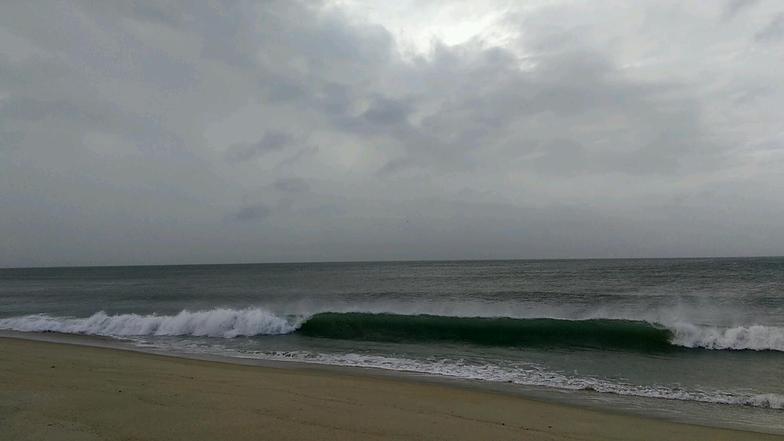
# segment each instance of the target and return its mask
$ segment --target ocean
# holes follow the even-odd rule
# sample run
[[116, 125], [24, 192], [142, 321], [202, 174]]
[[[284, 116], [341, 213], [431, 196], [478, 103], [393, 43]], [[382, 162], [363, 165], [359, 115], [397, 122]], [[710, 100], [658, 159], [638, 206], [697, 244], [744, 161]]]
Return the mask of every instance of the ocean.
[[702, 424], [784, 433], [784, 258], [709, 258], [701, 259], [636, 259], [319, 263], [0, 269], [0, 330], [62, 333], [111, 337], [118, 344], [182, 355], [219, 356], [382, 369], [447, 381], [457, 381], [531, 397]]

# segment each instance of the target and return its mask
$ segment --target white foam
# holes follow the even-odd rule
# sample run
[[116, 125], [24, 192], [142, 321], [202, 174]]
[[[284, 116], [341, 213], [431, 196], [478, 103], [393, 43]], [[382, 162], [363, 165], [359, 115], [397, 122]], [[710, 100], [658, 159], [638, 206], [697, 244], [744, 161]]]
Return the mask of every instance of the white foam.
[[724, 328], [705, 326], [698, 326], [688, 323], [677, 323], [667, 327], [673, 332], [672, 344], [690, 348], [701, 348], [715, 350], [754, 350], [758, 351], [765, 350], [784, 351], [784, 328], [758, 325]]
[[[774, 409], [784, 409], [784, 395], [770, 393], [764, 394], [749, 394], [714, 391], [693, 390], [657, 385], [636, 385], [592, 377], [581, 377], [571, 376], [545, 369], [533, 363], [515, 363], [507, 365], [481, 363], [460, 359], [454, 360], [439, 358], [420, 360], [386, 356], [352, 353], [336, 354], [314, 353], [303, 351], [238, 351], [222, 347], [220, 352], [226, 355], [237, 357], [281, 361], [290, 361], [341, 366], [371, 368], [436, 375], [463, 379], [510, 383], [526, 386], [547, 387], [564, 390], [581, 391], [589, 391], [626, 396], [756, 407]], [[205, 348], [191, 347], [190, 351], [202, 352]], [[214, 351], [215, 347], [207, 347], [208, 352]], [[178, 350], [186, 349], [179, 345]]]
[[299, 323], [285, 319], [261, 308], [234, 309], [218, 308], [210, 310], [193, 312], [184, 310], [175, 315], [151, 315], [128, 314], [109, 315], [102, 311], [86, 318], [54, 317], [44, 314], [39, 314], [0, 319], [0, 329], [28, 332], [54, 332], [121, 337], [150, 335], [163, 336], [179, 336], [184, 335], [231, 338], [239, 336], [270, 335], [291, 333], [298, 327]]

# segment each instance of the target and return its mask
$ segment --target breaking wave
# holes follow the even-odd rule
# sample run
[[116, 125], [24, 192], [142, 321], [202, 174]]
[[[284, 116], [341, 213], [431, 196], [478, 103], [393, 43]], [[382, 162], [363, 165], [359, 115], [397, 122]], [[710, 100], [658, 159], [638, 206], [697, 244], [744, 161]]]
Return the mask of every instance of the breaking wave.
[[0, 329], [28, 332], [53, 332], [121, 337], [134, 336], [198, 336], [232, 338], [242, 336], [276, 335], [292, 333], [312, 337], [349, 340], [395, 342], [450, 342], [494, 346], [523, 347], [570, 347], [643, 351], [662, 351], [683, 348], [720, 350], [784, 351], [784, 328], [758, 325], [726, 328], [680, 323], [666, 325], [633, 320], [603, 319], [572, 320], [544, 318], [523, 319], [500, 317], [459, 317], [428, 315], [407, 315], [384, 313], [338, 312], [323, 312], [308, 316], [282, 316], [260, 308], [235, 309], [219, 308], [205, 311], [182, 311], [173, 315], [107, 314], [101, 311], [85, 318], [61, 317], [40, 314], [0, 319]]
[[643, 322], [620, 320], [594, 319], [577, 321], [556, 319], [533, 319], [446, 317], [442, 316], [351, 313], [320, 313], [304, 322], [298, 332], [308, 336], [355, 340], [402, 342], [435, 341], [458, 342], [492, 346], [527, 347], [550, 347], [567, 346], [593, 348], [609, 348], [640, 350], [663, 350], [669, 347], [670, 331]]
[[257, 308], [241, 309], [218, 308], [210, 310], [193, 312], [184, 310], [174, 315], [151, 315], [128, 314], [109, 315], [102, 311], [86, 318], [54, 317], [44, 314], [40, 314], [0, 319], [0, 329], [5, 329], [26, 332], [52, 332], [120, 337], [149, 335], [160, 336], [181, 336], [185, 335], [230, 338], [241, 336], [284, 334], [296, 331], [297, 325], [266, 310]]
[[671, 343], [675, 345], [690, 348], [699, 348], [715, 350], [750, 350], [761, 351], [765, 350], [784, 351], [784, 328], [758, 325], [748, 326], [740, 326], [729, 328], [706, 327], [685, 323], [673, 325], [673, 336]]

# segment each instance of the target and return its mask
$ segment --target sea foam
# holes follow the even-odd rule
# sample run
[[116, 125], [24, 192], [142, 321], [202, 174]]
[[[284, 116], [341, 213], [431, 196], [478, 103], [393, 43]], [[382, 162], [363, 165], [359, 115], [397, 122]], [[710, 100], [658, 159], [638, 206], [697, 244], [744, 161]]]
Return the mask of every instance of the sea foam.
[[[417, 360], [399, 357], [352, 353], [336, 354], [315, 353], [306, 351], [234, 351], [228, 350], [232, 357], [297, 362], [378, 369], [434, 375], [464, 379], [515, 384], [525, 386], [544, 387], [575, 391], [591, 391], [605, 394], [729, 405], [774, 409], [784, 409], [784, 395], [769, 393], [760, 394], [688, 389], [663, 385], [638, 385], [587, 376], [574, 376], [546, 369], [534, 363], [517, 364], [489, 363], [474, 363], [461, 359], [457, 360], [438, 358], [421, 359]], [[200, 353], [206, 348], [191, 348], [190, 352]]]
[[184, 310], [174, 315], [151, 315], [127, 314], [109, 315], [102, 311], [85, 318], [63, 317], [54, 317], [44, 314], [40, 314], [0, 319], [0, 329], [5, 329], [26, 332], [53, 332], [121, 337], [150, 335], [165, 336], [181, 336], [185, 335], [230, 338], [241, 336], [270, 335], [292, 333], [299, 325], [293, 322], [260, 308], [236, 309], [219, 308], [203, 311], [193, 311]]
[[758, 351], [763, 350], [784, 351], [784, 328], [758, 325], [723, 328], [707, 326], [698, 326], [687, 323], [678, 323], [667, 327], [673, 332], [672, 344], [689, 348], [699, 348], [715, 350], [753, 350]]

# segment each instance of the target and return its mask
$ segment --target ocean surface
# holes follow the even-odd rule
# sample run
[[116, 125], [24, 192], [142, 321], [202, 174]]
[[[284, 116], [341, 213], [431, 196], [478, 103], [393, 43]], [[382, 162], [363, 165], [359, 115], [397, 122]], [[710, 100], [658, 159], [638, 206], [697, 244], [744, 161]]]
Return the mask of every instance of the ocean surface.
[[170, 352], [375, 368], [444, 377], [553, 400], [609, 408], [682, 421], [784, 433], [784, 258], [668, 259], [332, 263], [0, 269], [0, 329], [28, 332], [53, 332], [114, 337], [123, 344]]

